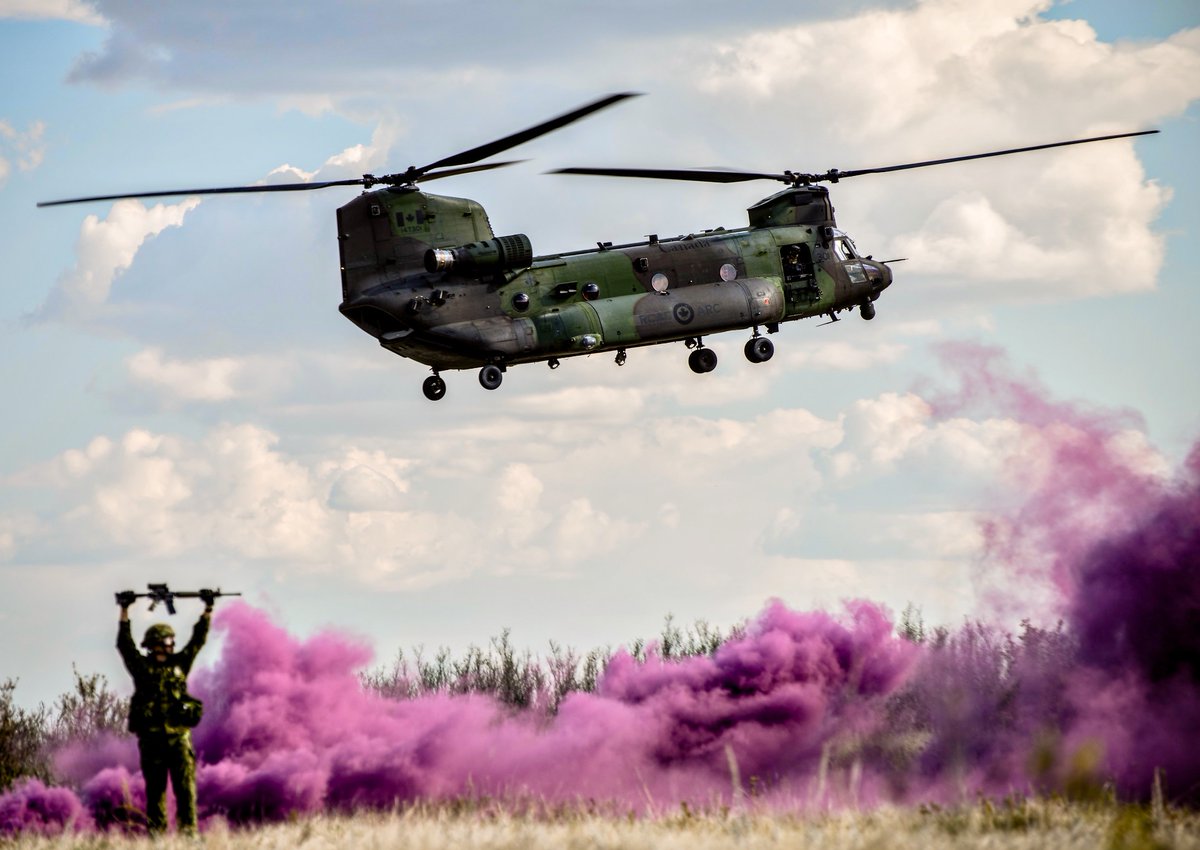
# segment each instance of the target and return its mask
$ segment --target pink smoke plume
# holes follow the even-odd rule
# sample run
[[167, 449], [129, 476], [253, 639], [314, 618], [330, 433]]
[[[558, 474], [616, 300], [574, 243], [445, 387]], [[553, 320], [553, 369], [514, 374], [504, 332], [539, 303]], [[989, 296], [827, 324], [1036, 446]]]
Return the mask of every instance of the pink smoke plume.
[[[1012, 377], [996, 351], [960, 344], [949, 359], [961, 375], [960, 391], [932, 403], [938, 417], [979, 409], [1020, 422], [1027, 434], [1011, 467], [1024, 501], [988, 523], [986, 564], [1013, 577], [1049, 581], [1065, 625], [1054, 630], [1027, 625], [1015, 638], [978, 623], [916, 643], [896, 636], [886, 610], [866, 602], [849, 603], [842, 615], [797, 612], [772, 601], [743, 634], [708, 657], [639, 663], [624, 653], [612, 659], [594, 694], [572, 693], [553, 716], [516, 712], [486, 697], [437, 695], [397, 701], [363, 689], [356, 674], [372, 656], [364, 643], [330, 631], [301, 641], [246, 604], [224, 608], [214, 625], [226, 635], [221, 661], [193, 677], [207, 714], [195, 733], [201, 813], [243, 823], [307, 813], [479, 796], [553, 804], [601, 801], [633, 811], [661, 811], [685, 800], [701, 805], [734, 803], [752, 792], [757, 804], [796, 808], [858, 802], [963, 799], [963, 795], [1024, 793], [1063, 788], [1089, 752], [1097, 754], [1087, 770], [1131, 797], [1145, 797], [1158, 770], [1175, 799], [1200, 800], [1200, 751], [1190, 744], [1200, 712], [1200, 453], [1197, 447], [1174, 479], [1138, 464], [1153, 453], [1128, 442], [1135, 418], [1052, 403], [1033, 380]], [[0, 834], [121, 823], [143, 803], [135, 747], [129, 739], [107, 739], [58, 754], [58, 771], [74, 792], [30, 782], [0, 796]]]
[[1056, 591], [1057, 613], [1066, 620], [1066, 635], [1032, 631], [1036, 645], [1013, 652], [1015, 703], [1005, 728], [1009, 754], [1028, 765], [1035, 738], [1052, 728], [1062, 735], [1061, 755], [1098, 746], [1105, 775], [1130, 796], [1146, 795], [1158, 769], [1180, 798], [1200, 800], [1200, 751], [1189, 743], [1200, 720], [1200, 444], [1195, 446], [1174, 478], [1162, 474], [1158, 457], [1141, 441], [1140, 418], [1130, 411], [1098, 411], [1049, 400], [1049, 393], [1031, 377], [1013, 377], [1000, 350], [966, 343], [944, 346], [943, 359], [957, 371], [960, 382], [957, 391], [934, 402], [935, 413], [942, 416], [981, 412], [1010, 417], [1030, 430], [1027, 453], [1011, 463], [1024, 497], [1013, 510], [985, 523], [986, 567], [1005, 576], [1021, 592], [1028, 592], [1027, 580], [1050, 582]]
[[845, 621], [822, 614], [798, 614], [775, 602], [761, 614], [746, 638], [723, 645], [714, 656], [677, 663], [637, 663], [627, 655], [617, 655], [604, 676], [597, 694], [568, 695], [553, 720], [514, 714], [482, 696], [438, 696], [393, 702], [362, 690], [354, 672], [370, 658], [366, 648], [329, 633], [300, 643], [249, 606], [229, 607], [218, 620], [227, 640], [222, 663], [196, 683], [213, 713], [195, 737], [203, 764], [197, 784], [204, 804], [236, 820], [340, 808], [389, 805], [417, 799], [436, 800], [475, 794], [504, 797], [528, 796], [541, 801], [613, 800], [642, 810], [649, 799], [667, 805], [683, 799], [705, 802], [729, 796], [731, 785], [728, 749], [749, 775], [803, 775], [812, 769], [829, 737], [872, 723], [865, 706], [896, 688], [915, 650], [892, 634], [890, 622], [878, 608], [862, 602], [849, 606]]
[[[193, 689], [206, 703], [206, 717], [194, 734], [199, 764], [197, 786], [203, 812], [239, 822], [281, 818], [288, 815], [478, 796], [552, 804], [606, 801], [639, 811], [691, 801], [703, 805], [730, 799], [736, 792], [733, 776], [766, 777], [792, 794], [805, 789], [830, 739], [875, 732], [883, 699], [898, 686], [918, 650], [895, 636], [886, 613], [870, 603], [849, 603], [844, 617], [795, 612], [776, 602], [767, 606], [743, 638], [725, 643], [713, 656], [668, 663], [652, 657], [645, 664], [619, 653], [610, 664], [596, 694], [569, 694], [553, 718], [518, 714], [483, 696], [434, 696], [396, 701], [363, 689], [356, 672], [372, 657], [367, 646], [332, 632], [299, 641], [251, 606], [237, 603], [220, 611], [213, 626], [225, 635], [225, 648], [217, 666], [196, 673]], [[77, 826], [114, 824], [144, 801], [141, 782], [126, 768], [134, 754], [129, 742], [101, 757], [88, 748], [63, 755], [59, 767], [82, 787], [79, 800], [67, 790], [29, 783], [0, 799], [0, 831], [10, 832], [73, 817]]]

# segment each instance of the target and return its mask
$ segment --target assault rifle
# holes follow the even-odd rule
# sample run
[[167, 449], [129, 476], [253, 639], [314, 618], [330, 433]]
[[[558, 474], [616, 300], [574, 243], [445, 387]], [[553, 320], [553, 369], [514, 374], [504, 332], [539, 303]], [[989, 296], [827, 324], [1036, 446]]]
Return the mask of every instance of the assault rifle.
[[176, 612], [174, 601], [178, 598], [201, 598], [207, 605], [211, 605], [216, 598], [224, 596], [241, 596], [241, 592], [223, 592], [219, 589], [214, 590], [205, 588], [198, 591], [171, 591], [166, 583], [157, 584], [149, 583], [147, 593], [136, 593], [132, 591], [119, 592], [115, 594], [117, 603], [123, 607], [129, 606], [136, 598], [150, 598], [150, 611], [161, 603], [165, 605], [169, 614], [173, 616]]

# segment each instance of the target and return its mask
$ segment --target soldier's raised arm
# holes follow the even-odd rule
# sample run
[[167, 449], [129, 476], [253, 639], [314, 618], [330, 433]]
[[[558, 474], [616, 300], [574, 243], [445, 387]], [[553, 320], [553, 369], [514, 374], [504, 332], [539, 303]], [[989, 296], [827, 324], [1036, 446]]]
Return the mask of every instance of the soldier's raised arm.
[[120, 607], [120, 612], [117, 641], [117, 647], [127, 669], [131, 674], [135, 674], [141, 663], [142, 657], [135, 644], [132, 635], [129, 617], [129, 606], [135, 601], [136, 597], [133, 591], [124, 591], [116, 594], [117, 603]]
[[205, 608], [195, 624], [190, 638], [187, 644], [177, 655], [178, 662], [185, 672], [189, 671], [197, 655], [204, 645], [210, 628], [214, 600], [209, 597], [204, 597]]

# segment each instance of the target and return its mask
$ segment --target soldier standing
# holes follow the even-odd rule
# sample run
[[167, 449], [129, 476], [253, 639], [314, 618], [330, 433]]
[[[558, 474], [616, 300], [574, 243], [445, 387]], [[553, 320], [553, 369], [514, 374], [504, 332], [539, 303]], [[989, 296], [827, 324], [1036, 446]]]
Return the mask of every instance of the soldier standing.
[[175, 793], [177, 829], [183, 833], [195, 835], [197, 822], [196, 810], [195, 755], [189, 730], [199, 722], [202, 704], [187, 693], [187, 676], [208, 635], [214, 601], [213, 594], [207, 591], [201, 593], [205, 607], [186, 646], [177, 653], [174, 648], [174, 630], [167, 624], [159, 623], [148, 627], [142, 642], [147, 651], [144, 656], [134, 645], [128, 611], [136, 596], [131, 590], [117, 595], [120, 612], [117, 646], [124, 663], [134, 680], [134, 691], [130, 704], [128, 728], [138, 739], [141, 769], [145, 783], [147, 825], [151, 835], [164, 833], [167, 828], [166, 796], [168, 775]]

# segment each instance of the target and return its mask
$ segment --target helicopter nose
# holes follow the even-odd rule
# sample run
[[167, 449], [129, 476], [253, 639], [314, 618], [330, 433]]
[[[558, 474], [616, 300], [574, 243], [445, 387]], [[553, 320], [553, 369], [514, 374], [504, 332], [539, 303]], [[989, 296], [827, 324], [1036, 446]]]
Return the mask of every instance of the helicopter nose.
[[873, 294], [878, 294], [888, 287], [891, 283], [894, 275], [888, 265], [880, 261], [876, 261], [865, 265], [871, 288]]
[[881, 263], [880, 268], [882, 275], [878, 285], [879, 292], [887, 288], [891, 283], [893, 279], [893, 273], [890, 267], [885, 264]]

